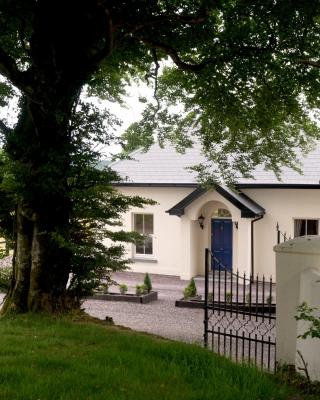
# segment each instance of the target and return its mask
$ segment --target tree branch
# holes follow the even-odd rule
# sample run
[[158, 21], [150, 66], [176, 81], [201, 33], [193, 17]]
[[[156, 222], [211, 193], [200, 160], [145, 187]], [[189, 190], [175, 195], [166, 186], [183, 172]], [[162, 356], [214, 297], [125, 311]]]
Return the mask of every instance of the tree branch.
[[15, 86], [27, 95], [31, 93], [30, 89], [27, 85], [25, 81], [25, 76], [24, 72], [20, 72], [15, 62], [4, 50], [0, 48], [0, 73], [4, 76]]
[[157, 111], [155, 112], [158, 112], [160, 108], [160, 102], [158, 96], [158, 73], [160, 66], [157, 55], [156, 49], [153, 48], [152, 51], [153, 56], [155, 65], [154, 74], [153, 73], [154, 81], [154, 97], [157, 103]]
[[196, 25], [201, 23], [205, 21], [208, 17], [210, 13], [209, 10], [204, 10], [204, 12], [198, 15], [179, 15], [175, 14], [167, 15], [162, 15], [153, 17], [152, 19], [140, 24], [135, 26], [129, 25], [130, 29], [126, 36], [134, 34], [143, 29], [148, 27], [152, 27], [166, 23], [171, 22], [169, 21], [177, 22], [188, 25]]
[[319, 68], [320, 68], [320, 61], [316, 61], [305, 59], [298, 59], [297, 61], [298, 63], [314, 67]]
[[206, 59], [198, 63], [188, 63], [182, 60], [179, 55], [176, 49], [175, 49], [169, 45], [147, 38], [143, 37], [138, 37], [136, 38], [153, 48], [157, 48], [169, 55], [173, 62], [181, 69], [186, 71], [197, 72], [201, 71], [203, 68], [214, 61], [213, 59]]

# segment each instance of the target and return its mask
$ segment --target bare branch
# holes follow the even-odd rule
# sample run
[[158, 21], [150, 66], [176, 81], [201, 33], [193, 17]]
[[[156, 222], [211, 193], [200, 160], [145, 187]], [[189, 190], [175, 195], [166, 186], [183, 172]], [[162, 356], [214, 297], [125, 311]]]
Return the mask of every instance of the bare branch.
[[320, 61], [315, 61], [307, 59], [298, 59], [297, 61], [298, 63], [314, 67], [319, 68], [320, 68]]
[[303, 366], [304, 367], [298, 367], [298, 370], [300, 370], [304, 372], [306, 376], [307, 381], [310, 386], [311, 382], [311, 381], [308, 370], [308, 364], [304, 359], [300, 350], [297, 350], [297, 352], [302, 362]]

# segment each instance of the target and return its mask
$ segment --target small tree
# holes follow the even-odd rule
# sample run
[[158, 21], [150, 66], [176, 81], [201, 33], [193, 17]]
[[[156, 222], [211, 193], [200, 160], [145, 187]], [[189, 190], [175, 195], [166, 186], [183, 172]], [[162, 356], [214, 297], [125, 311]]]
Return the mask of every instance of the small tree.
[[126, 294], [128, 290], [128, 286], [125, 284], [120, 284], [119, 286], [119, 290], [122, 295]]
[[184, 289], [183, 294], [185, 299], [187, 299], [191, 297], [195, 297], [197, 294], [197, 290], [194, 278], [193, 277], [190, 281], [190, 282], [186, 288]]
[[152, 289], [152, 285], [150, 277], [148, 273], [146, 273], [144, 279], [144, 284], [147, 289], [147, 292], [150, 293]]

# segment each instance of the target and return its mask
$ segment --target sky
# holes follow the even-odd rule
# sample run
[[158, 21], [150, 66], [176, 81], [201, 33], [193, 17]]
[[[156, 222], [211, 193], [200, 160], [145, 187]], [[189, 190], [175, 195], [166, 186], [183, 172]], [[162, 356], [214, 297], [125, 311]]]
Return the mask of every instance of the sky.
[[[139, 97], [144, 97], [151, 99], [153, 95], [153, 89], [152, 85], [149, 86], [143, 82], [139, 84], [133, 84], [127, 87], [127, 95], [124, 99], [127, 107], [121, 107], [118, 103], [101, 100], [96, 97], [90, 97], [88, 98], [93, 104], [102, 109], [107, 109], [118, 118], [122, 121], [122, 125], [116, 128], [115, 134], [119, 136], [134, 122], [139, 120], [146, 104], [139, 101]], [[8, 105], [4, 107], [0, 107], [0, 119], [4, 121], [8, 126], [13, 127], [17, 121], [18, 111], [18, 96], [12, 99]], [[101, 147], [100, 150], [102, 158], [110, 158], [121, 151], [121, 146], [114, 144], [107, 147]]]
[[[140, 83], [139, 85], [135, 84], [127, 87], [127, 95], [125, 98], [126, 107], [121, 107], [118, 103], [100, 100], [100, 99], [91, 97], [90, 100], [98, 107], [105, 108], [107, 109], [122, 121], [122, 125], [116, 128], [116, 135], [120, 136], [131, 124], [139, 120], [146, 105], [146, 104], [139, 101], [139, 97], [145, 97], [151, 99], [153, 95], [153, 89], [152, 85], [149, 86], [145, 83]], [[113, 155], [119, 153], [121, 150], [121, 146], [115, 144], [107, 147], [101, 147], [100, 151], [103, 157], [109, 158]]]

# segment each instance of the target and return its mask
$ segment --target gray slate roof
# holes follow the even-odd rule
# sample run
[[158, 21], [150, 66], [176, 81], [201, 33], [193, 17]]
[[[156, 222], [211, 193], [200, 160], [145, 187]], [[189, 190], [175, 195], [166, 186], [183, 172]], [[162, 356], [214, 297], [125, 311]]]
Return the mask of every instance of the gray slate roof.
[[[197, 184], [197, 174], [186, 168], [200, 163], [205, 160], [201, 153], [200, 145], [195, 144], [193, 148], [189, 149], [183, 154], [177, 153], [173, 146], [167, 144], [163, 149], [157, 144], [155, 144], [146, 152], [140, 149], [131, 154], [132, 160], [121, 160], [111, 164], [110, 167], [116, 171], [125, 179], [127, 184], [145, 185], [152, 184], [184, 185]], [[263, 166], [258, 166], [253, 174], [254, 179], [250, 179], [242, 178], [237, 181], [241, 185], [264, 184], [277, 184], [281, 185], [285, 184], [300, 185], [306, 184], [313, 185], [319, 185], [320, 177], [320, 144], [316, 149], [307, 155], [307, 157], [301, 157], [303, 175], [291, 169], [284, 167], [280, 182], [273, 172], [264, 170]]]

